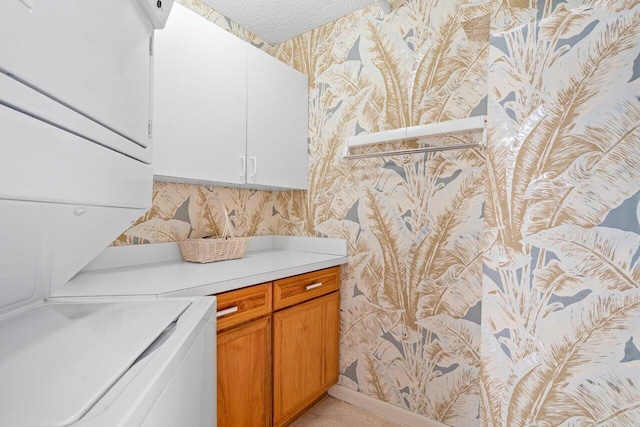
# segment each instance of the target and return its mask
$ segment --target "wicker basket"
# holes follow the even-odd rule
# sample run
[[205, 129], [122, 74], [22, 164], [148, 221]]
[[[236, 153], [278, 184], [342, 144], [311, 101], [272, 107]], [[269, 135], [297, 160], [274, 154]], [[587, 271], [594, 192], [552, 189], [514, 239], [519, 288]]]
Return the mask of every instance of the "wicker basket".
[[225, 212], [226, 221], [222, 236], [219, 238], [214, 238], [206, 237], [198, 239], [189, 239], [178, 242], [182, 256], [185, 261], [199, 263], [206, 263], [225, 260], [241, 258], [243, 257], [249, 239], [246, 237], [234, 237], [229, 219]]

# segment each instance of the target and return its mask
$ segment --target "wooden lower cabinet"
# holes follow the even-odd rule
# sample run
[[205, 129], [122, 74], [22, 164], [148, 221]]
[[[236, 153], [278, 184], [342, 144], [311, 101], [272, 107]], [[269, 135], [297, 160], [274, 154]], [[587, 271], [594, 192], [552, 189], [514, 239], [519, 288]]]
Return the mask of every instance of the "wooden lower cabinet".
[[339, 309], [340, 299], [338, 291], [327, 295], [274, 313], [273, 318], [273, 372], [274, 426], [283, 426], [321, 396], [337, 381], [338, 372]]
[[217, 380], [218, 427], [241, 427], [282, 426], [287, 425], [318, 399], [338, 380], [339, 311], [339, 266], [223, 293], [218, 295]]
[[258, 427], [271, 425], [272, 392], [271, 335], [271, 318], [267, 317], [218, 333], [217, 339], [217, 373], [218, 427]]

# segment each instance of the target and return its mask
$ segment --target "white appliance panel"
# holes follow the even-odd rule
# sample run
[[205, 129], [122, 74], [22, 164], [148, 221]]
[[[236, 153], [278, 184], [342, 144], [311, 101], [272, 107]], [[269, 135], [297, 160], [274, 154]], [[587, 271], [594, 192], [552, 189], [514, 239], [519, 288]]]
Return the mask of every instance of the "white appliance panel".
[[137, 161], [0, 104], [0, 158], [2, 162], [0, 169], [0, 198], [22, 200], [34, 200], [65, 203], [80, 203], [105, 206], [117, 206], [135, 208], [146, 208], [150, 206], [152, 191], [152, 168]]
[[0, 72], [0, 103], [19, 111], [26, 111], [30, 115], [48, 123], [52, 123], [59, 128], [72, 130], [74, 134], [108, 147], [118, 152], [139, 160], [150, 165], [152, 157], [151, 148], [141, 146], [122, 136], [108, 129], [83, 115], [24, 84]]
[[148, 146], [148, 131], [151, 79], [150, 39], [153, 30], [139, 5], [133, 0], [90, 1], [82, 0], [3, 0], [0, 4], [0, 71], [21, 81], [143, 146]]
[[[140, 427], [141, 425], [157, 427], [167, 424], [154, 425], [149, 423], [156, 420], [174, 421], [170, 426], [211, 427], [216, 425], [216, 413], [215, 409], [216, 393], [215, 373], [216, 369], [216, 311], [215, 297], [198, 297], [186, 299], [192, 303], [169, 333], [164, 333], [81, 420], [74, 424], [74, 427]], [[174, 396], [183, 396], [178, 400], [170, 402], [166, 400]], [[201, 411], [197, 414], [188, 413], [190, 410]]]
[[87, 412], [104, 393], [124, 374], [143, 351], [189, 306], [189, 302], [177, 300], [163, 300], [150, 302], [130, 302], [82, 304], [78, 303], [45, 304], [10, 317], [0, 322], [0, 400], [0, 426], [64, 426], [76, 421]]
[[189, 354], [185, 358], [141, 426], [146, 427], [204, 426], [209, 427], [215, 426], [217, 415], [217, 407], [215, 403], [216, 383], [216, 327], [215, 322], [210, 322], [207, 326], [208, 330], [203, 335], [193, 346]]
[[[0, 426], [37, 426], [138, 427], [146, 420], [198, 427], [215, 426], [215, 298], [191, 298], [159, 301], [155, 298], [46, 299], [90, 260], [149, 207], [152, 191], [150, 123], [153, 51], [152, 24], [161, 28], [174, 0], [163, 0], [164, 8], [149, 0], [114, 0], [106, 2], [29, 0], [0, 1], [0, 243]], [[198, 412], [184, 414], [184, 408]]]
[[69, 280], [76, 272], [89, 262], [118, 236], [122, 230], [143, 214], [145, 210], [120, 208], [4, 200], [0, 200], [0, 265], [0, 318], [4, 314], [40, 302]]

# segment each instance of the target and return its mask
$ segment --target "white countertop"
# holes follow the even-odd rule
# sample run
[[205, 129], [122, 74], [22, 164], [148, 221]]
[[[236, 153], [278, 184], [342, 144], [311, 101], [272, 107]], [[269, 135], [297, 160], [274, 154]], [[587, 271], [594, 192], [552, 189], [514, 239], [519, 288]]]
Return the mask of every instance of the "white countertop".
[[176, 243], [109, 248], [81, 272], [54, 293], [51, 297], [142, 296], [168, 297], [173, 296], [203, 296], [231, 290], [344, 264], [348, 262], [346, 241], [337, 239], [273, 236], [264, 236], [251, 239], [244, 257], [240, 259], [203, 264], [185, 262], [181, 259]]

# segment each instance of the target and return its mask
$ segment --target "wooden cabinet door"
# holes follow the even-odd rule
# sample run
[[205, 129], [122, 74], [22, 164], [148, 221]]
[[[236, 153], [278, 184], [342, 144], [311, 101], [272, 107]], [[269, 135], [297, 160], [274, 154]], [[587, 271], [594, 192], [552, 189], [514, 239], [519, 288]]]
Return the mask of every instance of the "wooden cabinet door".
[[296, 306], [274, 313], [274, 335], [273, 339], [274, 353], [273, 367], [274, 377], [274, 425], [279, 426], [285, 424], [305, 407], [312, 403], [337, 381], [338, 373], [339, 306], [340, 300], [339, 291]]
[[155, 38], [154, 65], [154, 112], [153, 129], [154, 151], [154, 175], [167, 179], [177, 178], [198, 181], [239, 184], [245, 184], [247, 73], [247, 44], [201, 16], [176, 3], [173, 7], [165, 29], [158, 31]]
[[271, 319], [268, 317], [219, 333], [217, 337], [217, 371], [218, 427], [271, 426]]
[[308, 189], [308, 81], [307, 77], [257, 48], [249, 47], [248, 56], [247, 147], [247, 183], [259, 185], [301, 189]]

